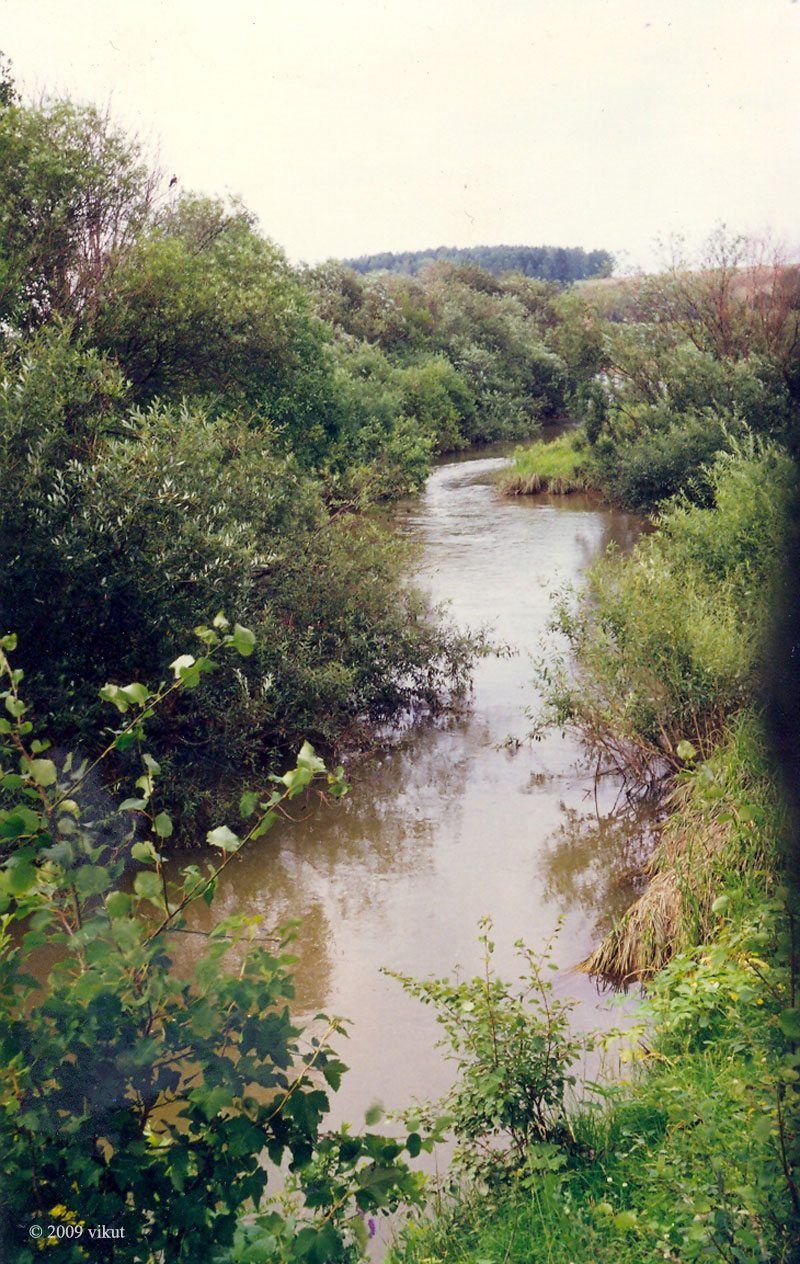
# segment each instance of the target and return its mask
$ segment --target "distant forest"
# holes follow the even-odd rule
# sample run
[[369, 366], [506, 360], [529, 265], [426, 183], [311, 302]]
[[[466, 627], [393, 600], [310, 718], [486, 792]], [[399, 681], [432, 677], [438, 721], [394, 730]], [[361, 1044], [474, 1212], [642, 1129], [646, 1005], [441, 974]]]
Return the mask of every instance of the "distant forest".
[[497, 276], [507, 272], [518, 272], [528, 277], [555, 282], [568, 283], [592, 277], [610, 275], [614, 265], [614, 258], [608, 251], [599, 249], [588, 252], [579, 247], [539, 246], [535, 247], [499, 245], [469, 248], [441, 247], [419, 251], [387, 252], [341, 260], [344, 265], [362, 274], [378, 270], [415, 276], [424, 265], [439, 261], [457, 264], [470, 262]]

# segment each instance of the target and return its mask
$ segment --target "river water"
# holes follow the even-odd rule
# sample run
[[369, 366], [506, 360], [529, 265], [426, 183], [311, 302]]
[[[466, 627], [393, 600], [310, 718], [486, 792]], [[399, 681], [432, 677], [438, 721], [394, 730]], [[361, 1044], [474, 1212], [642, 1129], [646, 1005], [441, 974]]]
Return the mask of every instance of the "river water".
[[556, 992], [578, 999], [574, 1023], [585, 1029], [619, 1022], [587, 978], [572, 969], [595, 945], [603, 926], [635, 897], [632, 873], [641, 857], [642, 830], [617, 800], [620, 788], [609, 780], [596, 784], [577, 744], [555, 732], [539, 742], [521, 742], [529, 726], [525, 711], [537, 703], [530, 655], [542, 653], [552, 592], [564, 583], [580, 583], [585, 567], [613, 541], [627, 549], [639, 530], [638, 521], [579, 496], [500, 498], [491, 483], [504, 458], [485, 455], [441, 465], [433, 472], [422, 495], [396, 509], [396, 528], [420, 543], [418, 579], [436, 601], [449, 601], [451, 617], [463, 626], [490, 625], [495, 639], [514, 647], [516, 654], [479, 661], [469, 706], [460, 716], [411, 727], [396, 744], [349, 770], [352, 792], [342, 803], [312, 813], [301, 824], [282, 825], [228, 866], [212, 914], [264, 914], [271, 925], [300, 917], [296, 948], [297, 1013], [311, 1017], [320, 1010], [352, 1020], [351, 1037], [337, 1046], [351, 1069], [335, 1099], [334, 1118], [359, 1124], [371, 1103], [397, 1109], [446, 1090], [453, 1073], [435, 1047], [438, 1031], [434, 1016], [381, 971], [382, 967], [416, 976], [479, 971], [478, 919], [492, 917], [498, 972], [512, 979], [518, 972], [513, 946], [518, 937], [537, 948], [563, 923], [553, 955], [560, 968], [553, 976]]

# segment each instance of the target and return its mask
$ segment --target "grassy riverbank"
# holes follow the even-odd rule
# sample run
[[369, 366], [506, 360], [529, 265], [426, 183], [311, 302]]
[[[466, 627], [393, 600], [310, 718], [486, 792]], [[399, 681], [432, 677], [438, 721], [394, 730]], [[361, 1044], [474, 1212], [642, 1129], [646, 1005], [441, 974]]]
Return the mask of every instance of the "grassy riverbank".
[[[530, 1032], [526, 1057], [509, 1065], [474, 1037], [470, 1046], [479, 1065], [461, 1066], [460, 1086], [445, 1104], [461, 1143], [474, 1156], [444, 1193], [436, 1216], [413, 1223], [391, 1256], [392, 1264], [525, 1264], [534, 1259], [556, 1264], [643, 1264], [713, 1260], [767, 1264], [795, 1260], [795, 1229], [800, 1220], [797, 966], [792, 902], [784, 871], [785, 813], [763, 731], [762, 684], [770, 641], [777, 569], [784, 548], [791, 466], [779, 452], [755, 445], [719, 460], [707, 476], [714, 500], [703, 507], [679, 502], [663, 513], [657, 529], [625, 559], [608, 558], [595, 567], [586, 594], [562, 599], [556, 621], [570, 642], [571, 658], [544, 673], [554, 719], [576, 728], [601, 756], [651, 792], [666, 796], [667, 812], [651, 864], [649, 887], [582, 967], [615, 987], [645, 987], [639, 1025], [616, 1076], [572, 1103], [555, 1075], [570, 1066], [571, 1051], [552, 1040], [551, 1013], [529, 1009], [519, 1016]], [[543, 1128], [503, 1165], [474, 1163], [476, 1137], [473, 1083], [491, 1082], [494, 1110], [483, 1119], [484, 1139], [501, 1152], [513, 1133], [514, 1104], [537, 1067], [538, 1100], [550, 1103]], [[536, 1034], [550, 1052], [544, 1071], [532, 1055]]]

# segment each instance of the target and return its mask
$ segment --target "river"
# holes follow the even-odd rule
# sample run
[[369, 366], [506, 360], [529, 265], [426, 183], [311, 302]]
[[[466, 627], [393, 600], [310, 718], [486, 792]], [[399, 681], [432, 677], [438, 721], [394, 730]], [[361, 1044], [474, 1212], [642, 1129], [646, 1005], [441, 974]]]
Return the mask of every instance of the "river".
[[600, 928], [630, 903], [635, 893], [631, 874], [641, 857], [644, 833], [616, 801], [620, 788], [609, 780], [597, 786], [577, 743], [554, 732], [539, 742], [521, 741], [529, 726], [525, 711], [537, 703], [531, 659], [547, 629], [551, 593], [564, 582], [579, 583], [586, 566], [612, 541], [627, 549], [639, 531], [639, 521], [580, 496], [500, 498], [491, 483], [503, 457], [483, 455], [439, 465], [421, 495], [395, 509], [396, 528], [420, 543], [418, 581], [438, 601], [449, 601], [451, 617], [463, 626], [490, 625], [495, 639], [515, 647], [515, 655], [479, 660], [469, 707], [457, 716], [412, 727], [398, 742], [348, 771], [353, 791], [341, 804], [316, 811], [301, 823], [279, 827], [228, 867], [214, 905], [213, 919], [233, 913], [264, 914], [272, 926], [297, 916], [297, 1012], [310, 1017], [320, 1010], [352, 1020], [350, 1039], [340, 1042], [340, 1054], [351, 1069], [335, 1099], [334, 1118], [359, 1124], [371, 1103], [396, 1109], [443, 1092], [453, 1073], [435, 1047], [438, 1031], [432, 1012], [410, 997], [381, 967], [417, 976], [450, 974], [456, 965], [471, 974], [479, 969], [478, 920], [486, 914], [494, 920], [497, 970], [511, 979], [518, 973], [513, 946], [518, 937], [537, 948], [563, 923], [554, 951], [556, 992], [576, 998], [575, 1024], [586, 1029], [618, 1022], [588, 979], [571, 968], [596, 945]]

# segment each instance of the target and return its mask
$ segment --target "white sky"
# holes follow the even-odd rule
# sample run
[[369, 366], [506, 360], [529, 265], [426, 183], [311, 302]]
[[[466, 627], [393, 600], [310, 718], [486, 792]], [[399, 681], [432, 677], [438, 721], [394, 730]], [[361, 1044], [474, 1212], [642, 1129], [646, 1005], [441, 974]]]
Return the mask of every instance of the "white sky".
[[11, 58], [16, 81], [28, 92], [50, 89], [110, 107], [118, 121], [159, 146], [161, 163], [186, 188], [216, 195], [237, 194], [258, 214], [263, 229], [297, 261], [445, 245], [546, 244], [607, 248], [633, 262], [652, 267], [654, 239], [679, 231], [695, 244], [723, 220], [733, 231], [770, 232], [795, 251], [800, 243], [800, 4], [790, 0], [342, 0], [21, 0], [0, 0], [0, 49]]

